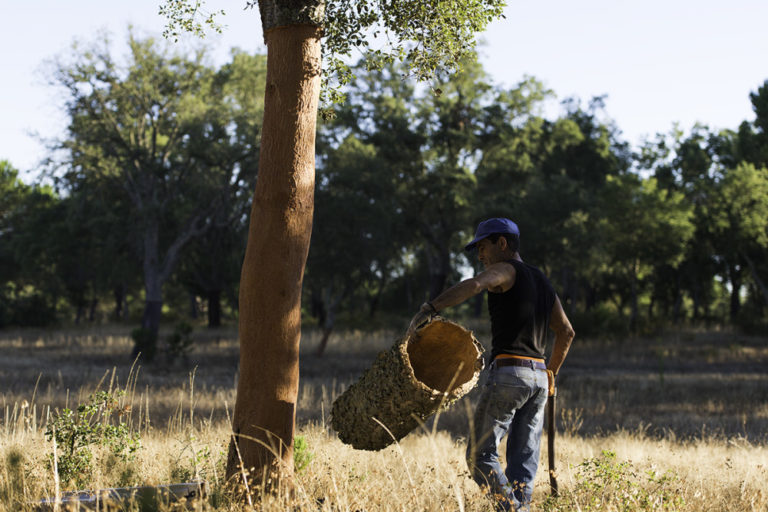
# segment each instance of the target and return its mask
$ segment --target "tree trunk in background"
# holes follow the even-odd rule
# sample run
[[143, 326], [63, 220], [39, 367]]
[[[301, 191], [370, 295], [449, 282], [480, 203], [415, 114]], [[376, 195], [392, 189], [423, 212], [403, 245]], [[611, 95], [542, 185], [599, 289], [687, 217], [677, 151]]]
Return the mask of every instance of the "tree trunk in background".
[[141, 327], [145, 332], [140, 340], [135, 340], [134, 348], [131, 357], [135, 359], [142, 352], [145, 361], [150, 360], [154, 357], [162, 310], [162, 281], [159, 260], [159, 226], [154, 222], [148, 222], [144, 229], [143, 238], [143, 269], [145, 296], [145, 304], [142, 318]]
[[115, 301], [115, 305], [114, 316], [116, 320], [123, 320], [126, 316], [126, 309], [127, 309], [125, 301], [126, 295], [126, 286], [121, 283], [120, 285], [116, 285], [113, 289], [113, 293]]
[[208, 328], [221, 327], [221, 290], [210, 290], [207, 298], [208, 306]]
[[447, 247], [440, 247], [428, 251], [428, 258], [430, 262], [430, 278], [429, 299], [431, 300], [438, 296], [444, 289], [448, 277], [451, 271], [450, 256], [450, 249]]
[[741, 269], [737, 269], [735, 265], [729, 263], [728, 267], [729, 273], [729, 278], [731, 286], [730, 301], [730, 317], [731, 321], [735, 321], [737, 318], [740, 311], [740, 293], [742, 282]]
[[570, 313], [572, 303], [574, 299], [575, 285], [572, 275], [573, 273], [569, 266], [564, 266], [561, 270], [561, 276], [562, 296], [560, 297], [562, 305], [566, 313]]
[[586, 285], [585, 308], [585, 312], [590, 312], [596, 305], [598, 301], [597, 300], [598, 296], [597, 291], [595, 287], [589, 284]]
[[760, 277], [752, 259], [744, 252], [743, 256], [748, 265], [754, 281], [758, 289], [762, 295], [764, 300], [764, 304], [768, 307], [768, 287], [765, 283]]
[[156, 336], [157, 336], [159, 329], [159, 324], [162, 308], [162, 300], [147, 300], [145, 303], [145, 307], [142, 318], [142, 328], [149, 330]]
[[639, 314], [638, 297], [637, 274], [635, 269], [633, 267], [632, 273], [630, 291], [631, 295], [630, 306], [630, 332], [636, 332], [638, 325]]
[[89, 313], [88, 318], [89, 322], [93, 323], [95, 321], [95, 317], [97, 308], [99, 302], [97, 298], [93, 298], [91, 301], [89, 308]]
[[373, 319], [377, 313], [380, 303], [382, 295], [387, 283], [387, 272], [382, 271], [381, 276], [378, 281], [378, 287], [375, 293], [371, 298], [369, 302], [369, 318]]
[[701, 305], [700, 296], [700, 287], [698, 282], [694, 282], [692, 286], [690, 291], [693, 304], [693, 318], [695, 324], [700, 318], [700, 309]]
[[78, 326], [81, 320], [84, 315], [85, 309], [85, 305], [81, 302], [79, 302], [76, 307], [76, 314], [74, 322]]
[[[272, 486], [293, 472], [293, 440], [299, 377], [300, 304], [303, 273], [308, 253], [312, 224], [315, 177], [315, 133], [321, 69], [320, 26], [302, 20], [317, 2], [273, 2], [259, 2], [268, 51], [267, 78], [259, 170], [251, 213], [247, 247], [241, 273], [239, 307], [240, 371], [233, 420], [233, 436], [228, 455], [227, 475], [230, 479], [241, 477], [241, 467], [249, 471], [251, 484], [258, 485], [270, 478]], [[293, 13], [298, 13], [299, 20], [286, 19]], [[322, 20], [322, 11], [309, 13]]]
[[680, 272], [675, 272], [675, 297], [673, 305], [673, 324], [677, 325], [680, 322], [683, 305], [683, 296], [682, 289], [681, 276]]
[[344, 289], [339, 291], [334, 295], [333, 290], [333, 286], [329, 286], [323, 289], [322, 294], [323, 310], [322, 337], [316, 352], [316, 357], [322, 357], [331, 334], [335, 326], [335, 313], [342, 301], [348, 294], [351, 290], [351, 285], [347, 284]]
[[322, 336], [316, 352], [316, 357], [322, 357], [323, 355], [329, 339], [334, 327], [335, 316], [332, 312], [327, 318], [329, 319], [329, 323], [326, 323], [322, 328]]
[[639, 314], [637, 296], [637, 287], [635, 282], [633, 280], [631, 287], [631, 295], [630, 306], [629, 327], [630, 331], [634, 333], [637, 331]]

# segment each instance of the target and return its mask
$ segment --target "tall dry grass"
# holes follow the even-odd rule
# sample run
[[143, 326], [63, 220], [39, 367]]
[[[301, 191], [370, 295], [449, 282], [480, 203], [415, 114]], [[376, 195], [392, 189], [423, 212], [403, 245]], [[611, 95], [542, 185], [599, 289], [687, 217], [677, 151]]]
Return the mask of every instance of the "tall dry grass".
[[[534, 492], [534, 510], [590, 511], [681, 510], [688, 511], [768, 511], [768, 451], [764, 427], [768, 418], [766, 339], [684, 333], [661, 342], [638, 340], [617, 345], [595, 342], [577, 344], [562, 378], [557, 450], [560, 497], [549, 497], [545, 442]], [[232, 332], [199, 332], [191, 360], [142, 366], [127, 359], [131, 342], [120, 332], [90, 332], [76, 333], [15, 333], [0, 339], [5, 356], [0, 364], [2, 407], [0, 429], [0, 511], [33, 510], [31, 503], [69, 488], [57, 481], [49, 462], [54, 446], [43, 434], [56, 409], [81, 403], [96, 389], [125, 390], [126, 419], [141, 435], [142, 447], [134, 460], [122, 461], [97, 448], [88, 481], [91, 488], [138, 485], [156, 485], [201, 479], [208, 483], [208, 500], [196, 504], [196, 510], [248, 510], [224, 492], [222, 477], [229, 436], [227, 417], [233, 404], [237, 349]], [[334, 339], [322, 361], [311, 357], [316, 334], [305, 335], [299, 403], [299, 433], [308, 443], [302, 454], [310, 462], [296, 474], [294, 491], [261, 497], [254, 505], [257, 510], [378, 511], [492, 511], [491, 502], [468, 476], [464, 459], [464, 434], [475, 397], [474, 393], [403, 441], [379, 452], [360, 452], [340, 443], [327, 424], [332, 400], [370, 364], [377, 350], [389, 347], [395, 333], [353, 333]]]

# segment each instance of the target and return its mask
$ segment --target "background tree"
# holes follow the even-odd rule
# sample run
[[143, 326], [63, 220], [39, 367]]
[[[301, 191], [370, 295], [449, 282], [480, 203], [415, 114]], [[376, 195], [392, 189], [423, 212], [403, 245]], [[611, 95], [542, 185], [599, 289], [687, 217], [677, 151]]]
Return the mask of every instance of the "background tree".
[[[735, 136], [726, 137], [727, 142], [718, 146], [725, 165], [731, 168], [736, 167], [736, 175], [726, 181], [724, 193], [729, 194], [728, 188], [738, 188], [745, 182], [750, 183], [749, 190], [745, 190], [746, 195], [735, 199], [734, 209], [746, 217], [739, 219], [735, 230], [747, 234], [746, 247], [740, 243], [742, 255], [759, 295], [762, 295], [764, 306], [768, 306], [768, 295], [766, 287], [768, 280], [768, 251], [763, 241], [765, 237], [765, 229], [760, 218], [764, 207], [763, 184], [768, 173], [768, 111], [768, 80], [755, 91], [749, 94], [755, 116], [754, 122], [743, 122]], [[755, 167], [753, 171], [743, 164], [751, 164]]]
[[[255, 172], [246, 160], [254, 153], [253, 129], [232, 133], [234, 121], [228, 104], [238, 104], [225, 86], [230, 70], [219, 74], [205, 64], [205, 50], [201, 49], [190, 58], [161, 49], [153, 39], [141, 40], [129, 33], [129, 58], [123, 66], [112, 60], [108, 41], [101, 41], [92, 48], [74, 53], [72, 62], [58, 62], [54, 80], [67, 91], [68, 137], [61, 145], [67, 156], [61, 164], [64, 171], [59, 179], [71, 190], [78, 190], [85, 181], [121, 193], [130, 209], [131, 225], [111, 226], [118, 232], [135, 229], [135, 242], [142, 264], [146, 305], [141, 325], [149, 334], [149, 347], [135, 347], [152, 354], [160, 320], [163, 284], [169, 279], [184, 245], [210, 228], [214, 219], [226, 208], [235, 188], [243, 182], [245, 174]], [[252, 111], [240, 116], [249, 123], [258, 124], [258, 118]], [[252, 69], [241, 74], [249, 80], [257, 80], [257, 72]]]
[[328, 148], [319, 165], [316, 197], [317, 205], [313, 227], [313, 242], [308, 259], [308, 285], [312, 309], [322, 329], [322, 336], [317, 352], [320, 357], [334, 328], [336, 315], [341, 304], [357, 290], [359, 296], [368, 291], [365, 303], [369, 312], [375, 310], [375, 305], [402, 251], [404, 239], [408, 232], [401, 216], [397, 215], [397, 182], [385, 159], [379, 158], [377, 147], [360, 141], [355, 135], [348, 135], [337, 148]]
[[660, 187], [676, 193], [682, 193], [693, 209], [694, 234], [688, 242], [684, 259], [676, 269], [666, 266], [658, 268], [654, 275], [652, 302], [657, 300], [664, 311], [664, 316], [676, 323], [687, 314], [683, 310], [683, 300], [685, 292], [692, 299], [692, 319], [709, 318], [709, 307], [714, 293], [713, 276], [719, 272], [721, 258], [717, 257], [713, 243], [709, 211], [712, 191], [717, 169], [717, 155], [713, 148], [718, 145], [717, 137], [704, 126], [696, 125], [687, 136], [677, 126], [665, 135], [659, 133], [654, 141], [647, 141], [635, 157], [639, 168], [651, 170]]
[[[318, 194], [326, 190], [340, 197], [347, 191], [359, 199], [354, 203], [360, 208], [365, 201], [370, 204], [364, 209], [377, 217], [375, 224], [364, 228], [368, 235], [359, 241], [379, 254], [367, 253], [376, 258], [370, 261], [372, 276], [367, 282], [365, 292], [354, 295], [369, 304], [368, 312], [373, 316], [382, 298], [386, 288], [403, 268], [402, 261], [405, 255], [413, 253], [418, 230], [412, 223], [412, 210], [418, 206], [407, 201], [408, 187], [412, 185], [411, 177], [419, 173], [424, 167], [422, 149], [427, 143], [425, 136], [418, 130], [417, 99], [416, 83], [401, 76], [408, 70], [405, 66], [386, 65], [379, 69], [368, 69], [362, 61], [354, 70], [356, 77], [347, 90], [347, 102], [335, 107], [335, 119], [322, 125], [318, 150], [321, 164], [321, 181], [318, 185]], [[343, 160], [352, 164], [336, 168], [343, 150], [347, 151], [356, 147], [365, 154], [359, 163], [352, 163], [347, 157]], [[356, 215], [348, 206], [334, 200], [335, 209], [343, 208], [347, 215]], [[324, 237], [317, 237], [316, 243], [322, 245]]]
[[741, 287], [740, 277], [743, 268], [749, 271], [757, 292], [762, 298], [763, 305], [768, 307], [768, 288], [761, 274], [764, 266], [758, 266], [756, 261], [761, 263], [768, 247], [768, 169], [757, 169], [752, 163], [741, 163], [735, 169], [729, 170], [718, 183], [713, 199], [710, 219], [712, 223], [710, 230], [722, 255], [728, 262], [729, 272], [732, 276], [731, 286], [736, 288], [731, 301], [731, 316], [738, 317], [740, 310], [739, 294]]
[[14, 232], [15, 215], [25, 197], [29, 194], [30, 187], [23, 183], [18, 176], [18, 171], [6, 160], [0, 160], [0, 243], [0, 281], [0, 285], [4, 288], [0, 289], [0, 298], [2, 302], [0, 308], [0, 326], [4, 326], [8, 321], [9, 310], [8, 297], [10, 293], [11, 282], [19, 275], [19, 263], [14, 256], [11, 243]]
[[619, 286], [614, 290], [620, 300], [620, 313], [626, 304], [630, 307], [629, 328], [633, 331], [637, 329], [639, 317], [639, 297], [648, 281], [648, 277], [659, 267], [668, 266], [675, 269], [682, 261], [687, 243], [693, 234], [692, 209], [681, 193], [659, 188], [655, 179], [641, 180], [635, 173], [609, 177], [601, 205], [605, 214], [603, 221], [604, 246], [613, 260], [612, 277]]
[[[492, 99], [490, 87], [475, 54], [465, 57], [461, 72], [452, 76], [450, 80], [435, 80], [430, 89], [414, 87], [414, 83], [401, 79], [407, 70], [404, 66], [386, 65], [382, 69], [366, 70], [362, 64], [355, 68], [357, 79], [348, 91], [349, 103], [337, 109], [337, 118], [331, 128], [338, 139], [350, 133], [372, 147], [380, 186], [368, 189], [380, 202], [387, 201], [388, 208], [400, 218], [410, 237], [409, 250], [425, 259], [427, 289], [420, 301], [440, 293], [454, 270], [454, 248], [470, 219], [476, 184], [474, 173], [479, 152], [478, 135], [483, 129], [485, 109]], [[394, 237], [387, 243], [396, 244], [399, 238]], [[384, 228], [382, 233], [393, 234], [391, 229]]]
[[47, 238], [53, 233], [52, 226], [57, 224], [61, 208], [61, 201], [51, 186], [27, 185], [19, 179], [17, 170], [6, 161], [0, 162], [0, 325], [37, 326], [47, 325], [56, 321], [56, 306], [62, 291], [61, 283], [56, 274], [56, 254]]
[[197, 158], [214, 168], [235, 170], [237, 181], [233, 183], [223, 205], [210, 219], [214, 227], [193, 240], [182, 256], [181, 279], [190, 291], [206, 299], [209, 328], [221, 325], [222, 297], [227, 297], [231, 306], [236, 308], [240, 266], [243, 259], [247, 229], [247, 217], [251, 204], [251, 191], [255, 183], [259, 152], [257, 145], [264, 108], [263, 100], [267, 62], [263, 55], [251, 55], [234, 49], [230, 61], [218, 71], [215, 80], [223, 100], [217, 107], [222, 110], [216, 118], [215, 130], [229, 135], [212, 142], [207, 138], [211, 125], [201, 125], [197, 140], [191, 141], [190, 146], [195, 148]]
[[537, 81], [528, 79], [498, 99], [497, 104], [503, 106], [501, 126], [489, 135], [490, 142], [477, 171], [482, 208], [477, 211], [478, 218], [494, 215], [508, 216], [516, 220], [521, 229], [521, 252], [523, 256], [546, 270], [558, 288], [566, 309], [578, 300], [584, 309], [589, 310], [603, 297], [606, 284], [600, 270], [610, 264], [609, 256], [602, 246], [601, 223], [605, 214], [600, 207], [600, 199], [607, 177], [625, 173], [630, 164], [625, 145], [618, 140], [610, 122], [602, 119], [603, 107], [600, 97], [592, 100], [585, 111], [576, 100], [566, 100], [564, 114], [553, 120], [542, 118], [537, 112], [542, 101], [550, 95]]

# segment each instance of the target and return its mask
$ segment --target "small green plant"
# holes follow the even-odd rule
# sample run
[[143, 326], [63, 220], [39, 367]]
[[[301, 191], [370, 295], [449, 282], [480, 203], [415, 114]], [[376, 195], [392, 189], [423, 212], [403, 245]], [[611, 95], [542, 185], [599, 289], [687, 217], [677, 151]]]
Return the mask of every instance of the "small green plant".
[[670, 472], [659, 475], [653, 469], [640, 474], [630, 461], [618, 461], [615, 451], [603, 450], [600, 456], [583, 461], [579, 466], [577, 487], [569, 499], [578, 502], [578, 510], [587, 511], [613, 509], [623, 512], [646, 511], [678, 511], [686, 504], [676, 488], [677, 476]]
[[[188, 440], [188, 444], [184, 444], [178, 456], [171, 466], [170, 475], [173, 482], [187, 482], [196, 479], [207, 479], [210, 470], [216, 464], [215, 457], [208, 446], [203, 446], [198, 449], [194, 447], [197, 440], [194, 436], [190, 436]], [[185, 454], [191, 454], [191, 455], [185, 458]]]
[[301, 472], [306, 469], [314, 457], [314, 454], [309, 450], [309, 446], [304, 436], [296, 436], [294, 439], [294, 450], [293, 454], [294, 462], [294, 468], [296, 472]]
[[192, 340], [191, 335], [193, 328], [191, 325], [185, 322], [181, 322], [176, 325], [173, 333], [166, 337], [168, 360], [173, 361], [180, 357], [186, 357], [192, 346]]
[[[55, 440], [57, 453], [56, 464], [59, 476], [63, 482], [73, 482], [80, 486], [86, 482], [92, 469], [93, 459], [92, 445], [106, 447], [116, 459], [125, 462], [132, 460], [134, 454], [140, 447], [140, 440], [138, 432], [131, 432], [127, 424], [120, 419], [126, 409], [120, 407], [119, 398], [125, 394], [121, 391], [114, 392], [100, 391], [91, 395], [87, 403], [81, 404], [74, 410], [67, 408], [54, 414], [53, 421], [48, 424], [45, 435], [48, 440]], [[53, 453], [49, 464], [53, 465]]]

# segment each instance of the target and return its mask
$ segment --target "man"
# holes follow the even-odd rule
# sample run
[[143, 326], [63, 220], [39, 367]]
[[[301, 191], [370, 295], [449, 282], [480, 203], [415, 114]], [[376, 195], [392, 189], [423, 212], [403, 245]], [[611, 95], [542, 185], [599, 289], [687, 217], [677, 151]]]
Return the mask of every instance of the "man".
[[[479, 259], [486, 270], [453, 286], [422, 306], [411, 322], [409, 330], [416, 329], [441, 310], [461, 303], [487, 289], [492, 336], [491, 362], [488, 377], [477, 406], [468, 441], [467, 460], [473, 479], [481, 486], [489, 489], [501, 510], [527, 510], [532, 496], [534, 480], [538, 466], [540, 441], [543, 428], [544, 411], [548, 395], [554, 394], [554, 381], [572, 342], [574, 331], [551, 284], [540, 270], [523, 262], [519, 253], [519, 229], [513, 221], [505, 218], [492, 218], [479, 223], [474, 239], [464, 248], [469, 251], [477, 246]], [[554, 347], [548, 364], [544, 364], [547, 327], [555, 332]], [[507, 469], [503, 472], [499, 462], [498, 445], [504, 435], [508, 435], [506, 450]]]

